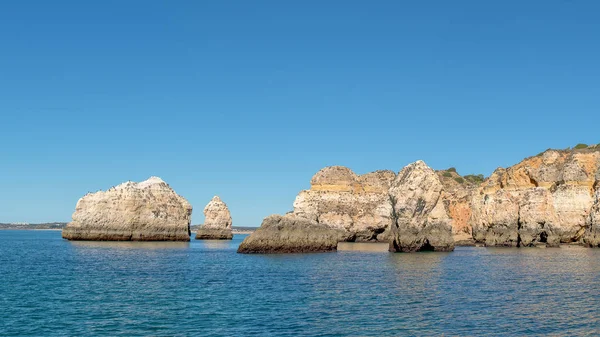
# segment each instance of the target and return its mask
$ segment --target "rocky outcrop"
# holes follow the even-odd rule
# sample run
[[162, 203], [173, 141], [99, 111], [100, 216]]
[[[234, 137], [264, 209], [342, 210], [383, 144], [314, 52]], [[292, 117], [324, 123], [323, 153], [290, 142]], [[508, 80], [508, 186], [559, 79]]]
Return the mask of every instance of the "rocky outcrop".
[[238, 248], [238, 253], [299, 253], [328, 252], [337, 250], [337, 242], [349, 240], [349, 233], [342, 229], [332, 228], [326, 225], [307, 219], [298, 217], [292, 214], [287, 214], [283, 216], [279, 215], [272, 215], [264, 219], [261, 227], [245, 239]]
[[434, 171], [423, 162], [419, 161], [408, 166], [397, 175], [391, 171], [378, 171], [361, 175], [357, 175], [349, 169], [341, 166], [326, 167], [313, 176], [310, 190], [300, 192], [294, 203], [294, 211], [284, 216], [273, 215], [265, 219], [261, 227], [247, 238], [240, 246], [239, 252], [249, 253], [276, 253], [326, 251], [335, 250], [339, 241], [366, 242], [392, 242], [389, 249], [393, 251], [411, 252], [425, 250], [448, 251], [453, 250], [452, 223], [442, 199], [444, 187]]
[[72, 217], [72, 221], [62, 230], [62, 237], [71, 240], [133, 241], [190, 241], [190, 222], [192, 211], [191, 205], [182, 197], [176, 194], [170, 186], [158, 177], [152, 177], [147, 180], [139, 183], [129, 181], [105, 191], [90, 193], [79, 199]]
[[196, 239], [209, 240], [231, 240], [233, 236], [232, 231], [232, 219], [228, 207], [218, 196], [214, 196], [212, 200], [207, 205], [204, 210], [205, 220], [204, 224], [197, 230]]
[[454, 240], [452, 234], [452, 221], [448, 214], [442, 198], [444, 187], [435, 171], [430, 168], [422, 161], [418, 161], [405, 167], [394, 180], [389, 191], [389, 196], [393, 209], [392, 215], [393, 221], [391, 228], [390, 251], [395, 252], [411, 252], [427, 250], [436, 251], [452, 251], [454, 247]]
[[[589, 247], [600, 247], [600, 183], [597, 183], [595, 187], [594, 205], [590, 213], [589, 226], [588, 230], [585, 235], [584, 240], [585, 244]], [[599, 177], [597, 177], [597, 182], [600, 181]]]
[[314, 221], [332, 228], [344, 230], [352, 234], [356, 242], [371, 241], [387, 241], [391, 220], [391, 205], [389, 201], [388, 190], [396, 175], [391, 171], [378, 171], [361, 175], [356, 174], [346, 167], [337, 166], [323, 168], [312, 177], [310, 189], [300, 192], [294, 203], [293, 215]]
[[596, 242], [593, 225], [596, 218], [594, 211], [598, 204], [597, 192], [600, 164], [600, 151], [592, 149], [580, 150], [549, 150], [537, 156], [531, 157], [507, 169], [499, 168], [483, 183], [472, 199], [472, 215], [470, 222], [472, 226], [474, 239], [489, 246], [535, 246], [539, 245], [556, 246], [562, 243], [583, 242], [585, 237], [591, 246]]
[[483, 175], [470, 175], [462, 176], [458, 174], [454, 168], [437, 171], [438, 176], [444, 188], [442, 194], [442, 198], [448, 215], [452, 220], [452, 234], [456, 245], [473, 245], [472, 228], [469, 220], [472, 214], [471, 205], [472, 196], [476, 192], [478, 187], [484, 179]]

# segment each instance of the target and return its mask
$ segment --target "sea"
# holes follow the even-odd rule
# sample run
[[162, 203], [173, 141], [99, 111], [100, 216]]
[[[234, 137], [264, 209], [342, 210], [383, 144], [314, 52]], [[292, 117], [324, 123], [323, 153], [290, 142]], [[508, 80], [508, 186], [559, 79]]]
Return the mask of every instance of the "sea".
[[595, 336], [600, 334], [600, 250], [577, 247], [547, 248], [504, 248], [458, 247], [451, 253], [426, 252], [410, 254], [363, 250], [347, 250], [330, 253], [273, 255], [243, 255], [235, 252], [245, 235], [235, 235], [232, 241], [192, 241], [188, 243], [74, 242], [63, 240], [60, 231], [20, 231], [0, 230], [0, 336]]

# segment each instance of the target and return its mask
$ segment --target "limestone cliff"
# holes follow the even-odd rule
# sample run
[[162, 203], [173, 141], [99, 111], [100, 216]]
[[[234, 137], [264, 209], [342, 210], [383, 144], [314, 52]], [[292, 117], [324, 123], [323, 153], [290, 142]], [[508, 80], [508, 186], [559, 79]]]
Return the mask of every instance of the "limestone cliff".
[[361, 175], [357, 175], [348, 168], [340, 166], [324, 167], [312, 177], [310, 190], [301, 191], [295, 200], [293, 214], [299, 217], [308, 219], [333, 228], [342, 229], [351, 233], [355, 236], [355, 241], [388, 241], [387, 231], [390, 227], [391, 221], [391, 206], [388, 195], [389, 188], [396, 175], [391, 171], [378, 171]]
[[335, 250], [335, 245], [339, 241], [366, 241], [395, 242], [390, 246], [392, 251], [403, 251], [410, 252], [424, 250], [448, 251], [454, 249], [451, 222], [442, 198], [444, 188], [435, 172], [423, 162], [419, 161], [406, 167], [397, 175], [391, 171], [378, 171], [361, 175], [357, 175], [349, 169], [341, 166], [325, 167], [313, 176], [310, 189], [300, 192], [295, 201], [293, 212], [284, 216], [273, 216], [266, 218], [259, 230], [249, 236], [240, 247], [240, 252], [290, 252]]
[[548, 150], [538, 156], [530, 157], [507, 169], [499, 168], [481, 185], [477, 193], [473, 194], [471, 223], [474, 239], [489, 246], [531, 246], [540, 245], [556, 246], [562, 243], [583, 242], [585, 237], [589, 238], [590, 245], [594, 245], [593, 224], [596, 220], [594, 211], [598, 205], [597, 193], [600, 164], [600, 149], [589, 148], [576, 150]]
[[390, 252], [410, 252], [426, 250], [445, 251], [452, 251], [454, 247], [454, 240], [452, 236], [452, 222], [442, 198], [444, 191], [444, 187], [435, 171], [430, 168], [422, 161], [417, 161], [402, 169], [392, 183], [389, 193], [389, 197], [393, 207], [390, 246]]
[[182, 197], [176, 194], [170, 186], [158, 177], [152, 177], [147, 180], [139, 183], [129, 181], [105, 191], [90, 193], [79, 199], [72, 217], [72, 221], [62, 231], [62, 237], [71, 240], [135, 241], [190, 241], [190, 222], [192, 211], [191, 205]]
[[472, 233], [472, 229], [469, 220], [472, 214], [471, 205], [471, 200], [478, 187], [484, 179], [483, 175], [470, 175], [462, 176], [458, 174], [454, 168], [437, 171], [438, 177], [444, 187], [442, 194], [442, 199], [446, 208], [448, 216], [452, 219], [452, 232], [454, 240], [456, 244], [473, 244]]
[[232, 219], [228, 207], [218, 196], [214, 196], [212, 200], [207, 205], [204, 210], [205, 220], [204, 224], [197, 230], [196, 239], [205, 239], [228, 240], [232, 239]]

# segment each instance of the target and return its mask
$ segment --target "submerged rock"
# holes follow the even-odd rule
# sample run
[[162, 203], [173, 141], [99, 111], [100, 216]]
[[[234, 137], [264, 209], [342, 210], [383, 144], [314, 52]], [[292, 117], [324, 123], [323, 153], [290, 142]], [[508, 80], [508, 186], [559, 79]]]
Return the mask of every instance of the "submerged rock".
[[328, 252], [337, 250], [337, 243], [341, 241], [348, 241], [351, 234], [341, 229], [337, 229], [303, 218], [298, 217], [292, 214], [287, 214], [283, 216], [279, 215], [272, 215], [264, 219], [262, 225], [242, 242], [238, 248], [238, 253], [297, 253]]
[[411, 252], [428, 250], [435, 251], [454, 251], [454, 241], [452, 233], [452, 221], [448, 214], [442, 199], [443, 186], [435, 171], [430, 168], [422, 161], [418, 161], [407, 166], [401, 171], [393, 182], [389, 192], [390, 201], [393, 206], [393, 223], [391, 228], [390, 251], [395, 252]]
[[231, 240], [233, 236], [232, 231], [232, 219], [228, 207], [218, 196], [214, 196], [212, 200], [207, 205], [204, 210], [205, 220], [204, 224], [197, 230], [196, 239]]
[[129, 181], [107, 190], [87, 194], [78, 201], [72, 220], [62, 231], [62, 237], [71, 240], [131, 241], [190, 241], [190, 223], [192, 208], [186, 199], [176, 194], [170, 186], [158, 177], [152, 177], [147, 180], [139, 183]]

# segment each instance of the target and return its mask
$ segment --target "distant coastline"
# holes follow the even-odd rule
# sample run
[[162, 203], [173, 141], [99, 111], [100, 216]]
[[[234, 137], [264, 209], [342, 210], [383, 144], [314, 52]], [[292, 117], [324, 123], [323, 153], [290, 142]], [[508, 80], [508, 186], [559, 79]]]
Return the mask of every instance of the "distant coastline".
[[[0, 223], [0, 230], [62, 230], [66, 226], [67, 222], [50, 222], [48, 223], [40, 223], [36, 224], [24, 223]], [[251, 234], [258, 228], [254, 227], [232, 226], [232, 232], [235, 234]], [[192, 225], [190, 227], [192, 232], [195, 233], [197, 229], [201, 225]]]
[[[232, 226], [232, 233], [235, 234], [251, 234], [258, 228], [256, 227], [250, 227], [236, 226]], [[197, 229], [201, 226], [201, 224], [199, 225], [194, 225], [190, 226], [191, 231], [192, 233], [196, 233]]]
[[62, 230], [66, 226], [67, 222], [50, 222], [48, 223], [40, 223], [36, 224], [24, 223], [0, 223], [0, 230]]

